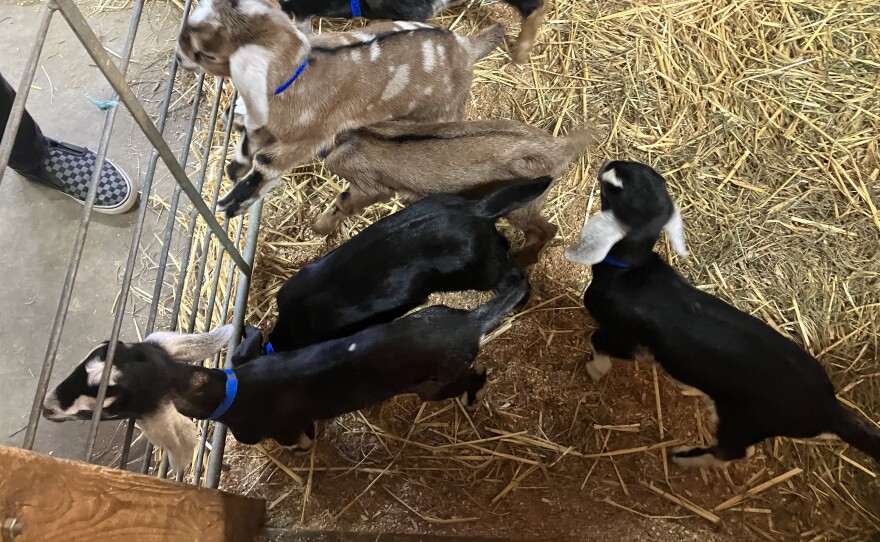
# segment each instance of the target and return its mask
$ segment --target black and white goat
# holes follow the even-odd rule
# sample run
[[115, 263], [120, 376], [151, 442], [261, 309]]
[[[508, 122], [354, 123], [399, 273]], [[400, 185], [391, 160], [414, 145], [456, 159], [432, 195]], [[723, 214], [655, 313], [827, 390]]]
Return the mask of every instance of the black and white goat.
[[373, 325], [388, 322], [425, 303], [431, 293], [470, 290], [497, 290], [503, 293], [512, 288], [528, 287], [526, 276], [508, 257], [509, 243], [495, 227], [496, 220], [542, 195], [553, 180], [549, 176], [507, 184], [476, 200], [469, 200], [457, 195], [439, 194], [431, 195], [371, 225], [339, 247], [301, 269], [280, 288], [277, 297], [279, 317], [269, 339], [274, 351], [285, 351], [328, 340], [347, 336]]
[[[315, 16], [347, 18], [360, 17], [371, 19], [387, 19], [397, 21], [413, 21], [424, 22], [451, 4], [454, 0], [280, 0], [281, 8], [290, 15], [300, 20], [307, 20]], [[515, 8], [523, 18], [522, 29], [511, 55], [514, 61], [521, 64], [527, 61], [549, 8], [549, 0], [502, 0], [507, 4]]]
[[805, 351], [761, 321], [692, 286], [651, 249], [664, 228], [676, 253], [686, 256], [681, 215], [669, 196], [664, 178], [645, 164], [617, 161], [605, 164], [599, 172], [602, 212], [590, 218], [581, 233], [579, 245], [568, 248], [564, 254], [569, 261], [592, 266], [593, 279], [584, 295], [584, 305], [599, 325], [592, 337], [592, 359], [586, 367], [593, 380], [599, 380], [611, 368], [610, 357], [629, 359], [646, 350], [673, 378], [706, 394], [713, 401], [717, 417], [716, 443], [709, 447], [683, 447], [673, 450], [672, 461], [681, 466], [720, 466], [752, 454], [754, 445], [770, 437], [810, 438], [832, 433], [880, 462], [880, 430], [877, 425], [861, 418], [840, 404], [829, 379], [819, 362]]
[[[213, 354], [204, 348], [208, 345], [220, 346], [212, 335], [229, 337], [226, 327], [201, 336], [166, 333], [149, 335], [143, 343], [118, 344], [102, 419], [134, 418], [151, 421], [145, 429], [148, 438], [158, 446], [189, 440], [194, 426], [162, 425], [164, 419], [175, 423], [179, 416], [217, 420], [227, 425], [238, 441], [251, 445], [270, 438], [285, 446], [311, 447], [315, 422], [376, 405], [397, 395], [415, 393], [424, 401], [437, 401], [461, 396], [468, 407], [480, 399], [487, 381], [485, 366], [472, 364], [478, 354], [483, 337], [493, 329], [528, 295], [528, 285], [522, 283], [471, 311], [435, 305], [389, 323], [371, 327], [353, 335], [288, 352], [259, 357], [230, 370], [211, 369], [183, 362]], [[60, 421], [90, 418], [97, 391], [96, 382], [104, 368], [107, 346], [106, 342], [94, 350], [45, 400], [43, 413], [49, 420]], [[179, 457], [191, 457], [192, 448], [176, 450]]]

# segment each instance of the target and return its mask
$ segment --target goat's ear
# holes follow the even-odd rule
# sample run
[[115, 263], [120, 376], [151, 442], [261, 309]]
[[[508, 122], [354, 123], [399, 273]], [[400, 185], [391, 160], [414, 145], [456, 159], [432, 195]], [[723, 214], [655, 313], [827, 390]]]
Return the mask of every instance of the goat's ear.
[[674, 205], [672, 216], [663, 228], [669, 238], [671, 244], [673, 249], [680, 258], [688, 258], [688, 253], [685, 242], [684, 233], [684, 229], [680, 210], [678, 206]]
[[196, 334], [184, 334], [166, 331], [153, 333], [145, 338], [144, 342], [156, 344], [165, 350], [174, 360], [190, 362], [203, 360], [214, 355], [227, 345], [233, 332], [233, 327], [230, 323], [206, 333]]
[[244, 120], [245, 127], [251, 132], [264, 127], [268, 124], [268, 72], [271, 55], [270, 51], [262, 46], [250, 44], [238, 48], [229, 58], [229, 67], [232, 80], [237, 82], [236, 88], [243, 103], [245, 111]]
[[579, 243], [565, 249], [564, 254], [565, 258], [574, 263], [585, 265], [591, 265], [601, 262], [615, 244], [626, 236], [627, 228], [620, 222], [612, 211], [606, 210], [590, 218], [581, 231]]

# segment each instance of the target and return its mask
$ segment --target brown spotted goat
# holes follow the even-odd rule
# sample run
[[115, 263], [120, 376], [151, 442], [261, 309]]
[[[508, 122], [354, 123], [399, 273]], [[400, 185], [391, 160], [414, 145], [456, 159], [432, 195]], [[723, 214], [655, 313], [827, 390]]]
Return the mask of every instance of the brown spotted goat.
[[[503, 183], [549, 175], [555, 179], [563, 175], [573, 160], [582, 155], [597, 133], [592, 127], [582, 127], [566, 137], [556, 138], [535, 127], [513, 120], [489, 120], [483, 121], [414, 124], [390, 121], [342, 134], [324, 160], [326, 168], [351, 184], [312, 225], [316, 232], [326, 235], [334, 231], [345, 217], [361, 212], [366, 206], [389, 199], [397, 192], [408, 203], [434, 193], [457, 193], [470, 197], [477, 197]], [[525, 234], [525, 244], [517, 256], [517, 263], [524, 267], [534, 264], [543, 248], [554, 238], [558, 228], [540, 215], [547, 195], [546, 191], [542, 196], [510, 214], [507, 219]]]
[[503, 25], [495, 25], [473, 37], [462, 37], [444, 29], [416, 23], [378, 23], [359, 31], [321, 36], [307, 36], [270, 0], [202, 0], [183, 26], [178, 43], [178, 57], [183, 68], [201, 68], [211, 74], [231, 77], [246, 107], [245, 125], [253, 157], [251, 168], [218, 205], [229, 216], [240, 214], [275, 185], [281, 176], [297, 165], [307, 163], [331, 145], [338, 133], [393, 119], [428, 122], [456, 120], [462, 118], [469, 94], [474, 63], [495, 49], [503, 37]]

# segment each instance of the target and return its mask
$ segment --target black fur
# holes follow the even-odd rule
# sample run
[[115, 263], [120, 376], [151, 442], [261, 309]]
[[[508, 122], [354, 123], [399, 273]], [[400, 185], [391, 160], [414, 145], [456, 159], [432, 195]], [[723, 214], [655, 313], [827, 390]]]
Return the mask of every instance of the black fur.
[[283, 285], [277, 296], [279, 318], [269, 338], [276, 350], [283, 351], [353, 334], [370, 326], [390, 321], [423, 304], [431, 293], [467, 290], [497, 290], [504, 292], [527, 284], [527, 279], [508, 257], [508, 242], [494, 227], [497, 219], [537, 197], [545, 191], [552, 179], [545, 177], [535, 180], [510, 183], [475, 202], [455, 195], [441, 194], [429, 196], [370, 226], [355, 237], [321, 258], [303, 268]]
[[613, 168], [623, 188], [601, 181], [602, 209], [614, 211], [619, 221], [630, 228], [630, 234], [612, 248], [611, 255], [632, 265], [629, 269], [602, 262], [593, 266], [593, 279], [584, 295], [584, 305], [600, 326], [592, 338], [594, 352], [630, 360], [640, 347], [648, 350], [672, 377], [707, 394], [714, 401], [719, 420], [716, 445], [678, 453], [677, 458], [690, 458], [710, 453], [723, 462], [745, 457], [748, 447], [770, 437], [812, 438], [822, 433], [833, 433], [880, 461], [880, 432], [875, 426], [863, 423], [837, 401], [832, 383], [816, 359], [761, 321], [692, 286], [651, 249], [674, 208], [663, 178], [647, 165], [629, 162], [610, 162], [600, 174]]
[[[486, 383], [486, 369], [470, 366], [478, 354], [482, 337], [497, 326], [528, 294], [528, 283], [521, 283], [471, 312], [435, 305], [389, 323], [375, 326], [348, 337], [255, 359], [236, 368], [238, 392], [230, 408], [219, 418], [240, 442], [252, 445], [271, 437], [284, 446], [296, 445], [301, 434], [314, 437], [314, 422], [372, 406], [400, 394], [415, 393], [423, 400], [441, 400], [464, 395], [468, 404], [473, 404]], [[225, 397], [226, 375], [221, 371], [174, 360], [162, 347], [139, 342], [132, 345], [120, 344], [114, 362], [118, 381], [109, 395], [116, 401], [104, 410], [104, 419], [127, 417], [142, 419], [150, 416], [162, 403], [170, 401], [181, 415], [203, 419], [211, 415]], [[67, 402], [66, 407], [83, 394], [94, 398], [97, 390], [88, 387], [85, 367], [89, 360], [106, 355], [105, 347], [86, 359], [53, 393]]]

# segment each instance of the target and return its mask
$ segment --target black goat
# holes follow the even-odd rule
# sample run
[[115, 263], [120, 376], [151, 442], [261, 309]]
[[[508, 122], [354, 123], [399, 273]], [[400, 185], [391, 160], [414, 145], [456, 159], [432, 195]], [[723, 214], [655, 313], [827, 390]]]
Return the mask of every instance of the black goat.
[[[211, 356], [209, 345], [218, 345], [217, 336], [228, 337], [228, 325], [209, 334], [186, 335], [170, 333], [153, 334], [140, 344], [118, 344], [102, 419], [136, 418], [150, 421], [148, 438], [159, 446], [168, 441], [188, 441], [193, 425], [189, 423], [182, 438], [177, 436], [178, 427], [161, 425], [170, 415], [219, 420], [228, 426], [238, 441], [252, 445], [270, 437], [285, 446], [309, 447], [314, 436], [314, 422], [373, 406], [400, 394], [415, 393], [423, 400], [435, 401], [462, 396], [468, 406], [480, 399], [486, 383], [486, 369], [480, 364], [471, 365], [479, 353], [481, 339], [528, 295], [527, 284], [522, 283], [472, 311], [434, 305], [389, 323], [378, 325], [353, 335], [296, 350], [260, 357], [229, 371], [210, 369], [179, 361]], [[55, 422], [90, 418], [107, 348], [106, 342], [94, 350], [44, 401], [44, 416]], [[187, 458], [185, 449], [177, 453]]]
[[770, 437], [813, 438], [829, 432], [880, 461], [880, 431], [874, 424], [861, 419], [838, 403], [833, 385], [817, 360], [763, 322], [692, 286], [652, 250], [661, 230], [665, 228], [675, 249], [683, 256], [685, 251], [680, 214], [668, 194], [665, 181], [654, 169], [640, 163], [617, 161], [605, 164], [599, 172], [602, 212], [591, 218], [583, 228], [579, 245], [566, 249], [565, 257], [574, 262], [592, 266], [593, 279], [584, 295], [584, 305], [600, 325], [591, 338], [593, 356], [586, 368], [595, 381], [601, 378], [611, 367], [609, 356], [629, 360], [645, 349], [672, 377], [705, 393], [714, 403], [718, 421], [715, 444], [710, 447], [683, 447], [673, 450], [672, 461], [682, 466], [722, 465], [751, 454], [754, 445]]
[[390, 321], [425, 303], [431, 293], [468, 290], [497, 290], [503, 293], [512, 288], [529, 287], [525, 275], [508, 257], [509, 242], [495, 229], [496, 220], [540, 196], [552, 182], [549, 176], [529, 181], [519, 181], [506, 185], [475, 201], [447, 194], [431, 195], [371, 225], [350, 240], [319, 259], [305, 266], [282, 286], [277, 295], [279, 317], [269, 339], [274, 351], [286, 351], [353, 334], [370, 326]]
[[[424, 22], [441, 10], [452, 4], [454, 0], [279, 0], [282, 10], [299, 20], [309, 19], [314, 16], [347, 18], [360, 17], [371, 19], [388, 19], [396, 21], [411, 21]], [[523, 18], [522, 29], [512, 56], [515, 62], [522, 64], [527, 61], [543, 22], [545, 16], [549, 10], [549, 0], [502, 0], [517, 9]]]

